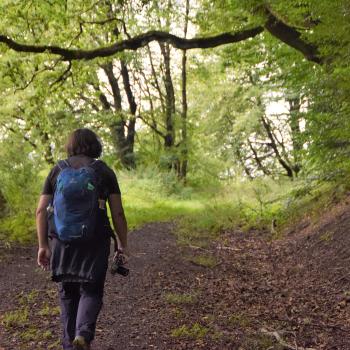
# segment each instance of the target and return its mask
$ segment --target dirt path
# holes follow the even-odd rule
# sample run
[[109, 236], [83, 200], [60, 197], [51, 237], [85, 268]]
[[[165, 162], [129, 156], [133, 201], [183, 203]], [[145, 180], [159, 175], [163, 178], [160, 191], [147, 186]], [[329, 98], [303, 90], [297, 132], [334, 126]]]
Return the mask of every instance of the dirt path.
[[[167, 312], [166, 302], [163, 297], [167, 290], [177, 289], [182, 290], [186, 284], [200, 268], [181, 258], [181, 252], [176, 246], [175, 239], [171, 234], [172, 224], [159, 224], [145, 225], [141, 230], [136, 230], [130, 234], [130, 247], [133, 254], [129, 267], [131, 272], [128, 277], [114, 276], [109, 275], [106, 282], [104, 306], [100, 316], [94, 348], [103, 350], [130, 349], [167, 349], [171, 348], [172, 339], [166, 335], [172, 320]], [[0, 330], [0, 346], [7, 350], [18, 349], [60, 349], [56, 340], [59, 336], [59, 319], [57, 307], [57, 296], [55, 284], [49, 281], [48, 274], [37, 268], [35, 262], [36, 248], [16, 248], [7, 250], [2, 247], [1, 251], [0, 277], [1, 281], [0, 290], [0, 315], [3, 315]]]
[[[337, 217], [312, 230], [305, 230], [282, 241], [268, 241], [258, 233], [244, 234], [238, 231], [224, 232], [220, 241], [205, 249], [193, 247], [187, 249], [178, 247], [172, 234], [172, 224], [160, 223], [150, 224], [131, 233], [130, 242], [134, 257], [130, 263], [131, 274], [128, 278], [107, 276], [105, 302], [100, 317], [93, 349], [98, 350], [159, 349], [208, 349], [213, 350], [322, 349], [350, 350], [350, 281], [348, 270], [350, 239], [348, 234], [350, 226], [350, 210], [346, 206]], [[59, 350], [59, 319], [55, 286], [45, 273], [35, 268], [35, 248], [15, 248], [8, 250], [0, 247], [0, 313], [1, 317], [0, 334], [0, 346], [7, 350], [48, 349]]]

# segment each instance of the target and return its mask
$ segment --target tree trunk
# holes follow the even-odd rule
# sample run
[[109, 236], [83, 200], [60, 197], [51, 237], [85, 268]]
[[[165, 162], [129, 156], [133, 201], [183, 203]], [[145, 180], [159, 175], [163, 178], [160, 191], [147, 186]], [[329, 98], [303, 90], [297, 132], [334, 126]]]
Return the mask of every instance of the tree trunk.
[[[187, 98], [187, 51], [183, 49], [182, 60], [182, 98], [181, 129], [181, 142], [180, 146], [181, 150], [181, 160], [180, 158], [178, 173], [180, 178], [186, 183], [186, 179], [188, 162], [188, 150], [187, 127], [187, 113], [188, 109]], [[187, 35], [188, 24], [189, 10], [189, 0], [186, 0], [185, 18], [184, 29], [184, 39]]]
[[245, 161], [241, 152], [241, 146], [243, 145], [239, 145], [239, 147], [234, 147], [235, 149], [235, 154], [245, 173], [249, 179], [253, 179], [253, 177], [250, 170], [246, 165]]
[[[128, 169], [135, 167], [134, 146], [135, 123], [136, 123], [135, 115], [136, 111], [136, 104], [133, 97], [130, 85], [127, 68], [125, 64], [121, 64], [122, 68], [122, 73], [124, 86], [130, 107], [131, 116], [127, 122], [123, 116], [121, 91], [119, 85], [118, 80], [115, 76], [113, 70], [113, 62], [109, 62], [102, 67], [107, 77], [112, 90], [115, 113], [117, 118], [110, 127], [112, 133], [115, 146], [120, 160], [123, 166]], [[105, 110], [112, 110], [111, 106], [108, 102], [106, 97], [101, 91], [100, 96], [100, 100]], [[124, 68], [124, 75], [123, 73]]]
[[301, 168], [300, 160], [301, 156], [302, 147], [303, 147], [301, 138], [300, 121], [300, 98], [288, 99], [289, 107], [290, 114], [289, 123], [291, 130], [291, 136], [293, 148], [293, 153], [294, 163], [293, 167], [296, 177]]
[[269, 145], [274, 152], [276, 157], [278, 161], [285, 170], [286, 170], [287, 176], [293, 179], [293, 171], [291, 167], [289, 165], [282, 157], [279, 151], [270, 125], [266, 118], [263, 116], [261, 116], [261, 120], [266, 132], [268, 137], [270, 141]]
[[129, 105], [130, 115], [131, 113], [127, 127], [127, 133], [125, 141], [125, 159], [128, 164], [127, 168], [135, 168], [136, 166], [135, 162], [134, 149], [135, 131], [136, 119], [137, 105], [135, 101], [134, 95], [131, 88], [129, 73], [126, 63], [121, 59], [121, 72], [123, 80], [124, 87], [127, 97]]
[[161, 43], [160, 46], [162, 54], [164, 61], [165, 74], [164, 79], [164, 83], [166, 92], [165, 101], [165, 121], [166, 133], [164, 143], [165, 149], [170, 149], [174, 146], [175, 142], [175, 129], [174, 125], [175, 103], [175, 97], [173, 84], [171, 75], [170, 58], [170, 45], [166, 43], [166, 44]]
[[263, 164], [257, 153], [257, 152], [249, 138], [247, 140], [249, 147], [251, 150], [253, 154], [253, 158], [257, 164], [258, 169], [262, 171], [264, 175], [271, 175], [271, 173]]

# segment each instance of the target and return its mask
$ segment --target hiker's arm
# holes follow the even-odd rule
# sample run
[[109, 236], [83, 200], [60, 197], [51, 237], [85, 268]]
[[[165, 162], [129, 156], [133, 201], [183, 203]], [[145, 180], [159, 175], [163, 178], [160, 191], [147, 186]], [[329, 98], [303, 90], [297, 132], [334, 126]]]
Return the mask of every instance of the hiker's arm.
[[38, 261], [37, 259], [38, 264], [44, 268], [48, 268], [51, 254], [50, 247], [49, 249], [47, 230], [48, 229], [47, 224], [47, 207], [52, 199], [52, 195], [41, 195], [39, 201], [38, 206], [36, 212], [36, 223], [38, 242], [39, 247], [38, 254]]
[[121, 195], [119, 194], [111, 194], [108, 199], [110, 208], [113, 225], [118, 237], [119, 242], [122, 249], [127, 253], [128, 248], [127, 239], [127, 223], [122, 204]]

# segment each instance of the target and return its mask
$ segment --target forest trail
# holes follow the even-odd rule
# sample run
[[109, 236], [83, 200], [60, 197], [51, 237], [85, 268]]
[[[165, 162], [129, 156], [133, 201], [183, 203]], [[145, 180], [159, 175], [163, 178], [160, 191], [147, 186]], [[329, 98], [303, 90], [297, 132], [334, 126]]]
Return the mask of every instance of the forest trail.
[[[221, 349], [260, 350], [275, 349], [329, 349], [350, 350], [350, 275], [349, 271], [350, 249], [350, 204], [345, 201], [335, 207], [316, 222], [303, 221], [282, 240], [268, 240], [262, 232], [243, 233], [238, 230], [223, 232], [221, 238], [205, 249], [197, 247], [178, 247], [172, 232], [175, 225], [168, 223], [150, 223], [130, 233], [130, 244], [133, 255], [129, 265], [131, 273], [127, 278], [107, 275], [104, 307], [101, 313], [93, 349], [98, 350], [159, 349]], [[35, 267], [36, 248], [15, 247], [8, 249], [1, 247], [0, 252], [0, 318], [0, 350], [60, 349], [57, 340], [59, 336], [59, 321], [56, 287], [49, 279], [48, 274]]]

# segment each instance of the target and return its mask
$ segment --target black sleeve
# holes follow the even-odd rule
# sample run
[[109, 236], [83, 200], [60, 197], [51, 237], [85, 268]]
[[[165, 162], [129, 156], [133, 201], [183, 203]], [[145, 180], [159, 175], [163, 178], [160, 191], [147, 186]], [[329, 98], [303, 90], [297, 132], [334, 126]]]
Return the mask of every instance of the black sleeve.
[[113, 194], [121, 194], [120, 188], [118, 183], [117, 178], [113, 170], [107, 166], [105, 168], [104, 174], [106, 190], [108, 194], [108, 195]]
[[56, 167], [52, 168], [45, 181], [44, 184], [41, 195], [53, 195], [55, 190], [56, 179], [58, 174], [59, 170], [58, 166], [54, 166]]

